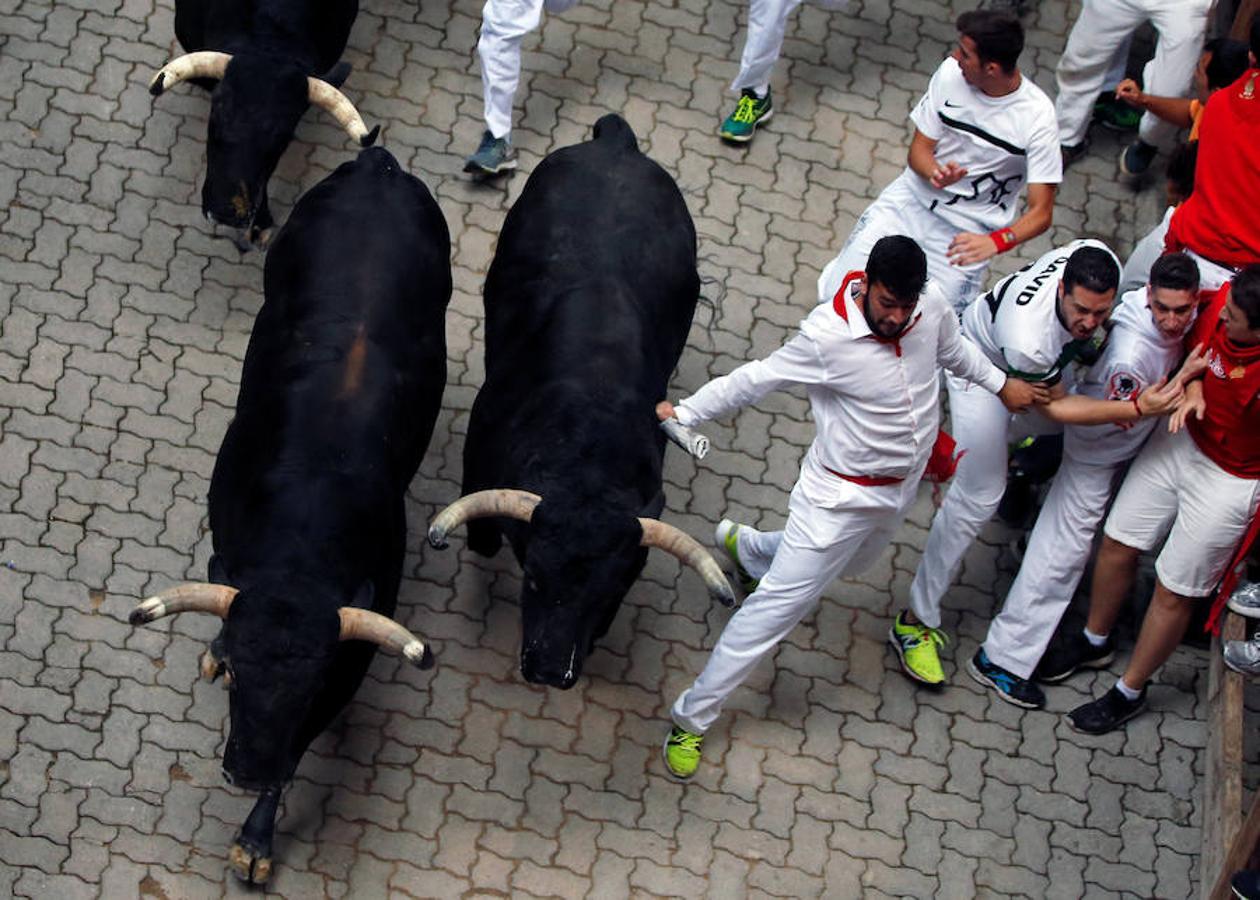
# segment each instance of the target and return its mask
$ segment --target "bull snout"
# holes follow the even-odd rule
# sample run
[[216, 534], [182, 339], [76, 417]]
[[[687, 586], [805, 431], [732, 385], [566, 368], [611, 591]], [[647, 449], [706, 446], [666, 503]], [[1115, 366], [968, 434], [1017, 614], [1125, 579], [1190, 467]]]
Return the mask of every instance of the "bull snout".
[[581, 674], [584, 654], [579, 650], [578, 644], [574, 642], [568, 650], [550, 649], [536, 646], [523, 648], [521, 663], [521, 672], [524, 679], [531, 684], [540, 684], [561, 689], [569, 689], [576, 683]]

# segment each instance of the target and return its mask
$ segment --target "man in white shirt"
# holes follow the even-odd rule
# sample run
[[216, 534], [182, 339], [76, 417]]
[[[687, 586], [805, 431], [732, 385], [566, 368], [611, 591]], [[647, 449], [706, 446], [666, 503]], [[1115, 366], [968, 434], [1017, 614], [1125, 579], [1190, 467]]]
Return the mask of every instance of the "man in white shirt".
[[[1111, 661], [1112, 647], [1106, 636], [1083, 633], [1069, 636], [1062, 651], [1049, 655], [1038, 665], [1084, 572], [1095, 534], [1122, 469], [1137, 454], [1158, 422], [1150, 417], [1133, 424], [1068, 425], [1065, 430], [1063, 459], [1031, 534], [1021, 568], [983, 644], [969, 664], [968, 671], [979, 682], [994, 688], [1001, 699], [1026, 708], [1043, 708], [1045, 695], [1031, 679], [1059, 682], [1081, 667], [1101, 668]], [[1158, 257], [1151, 269], [1148, 284], [1124, 294], [1111, 315], [1106, 340], [1098, 360], [1077, 381], [1073, 392], [1100, 400], [1131, 401], [1172, 372], [1184, 355], [1183, 339], [1194, 320], [1199, 294], [1199, 270], [1193, 260], [1181, 252]]]
[[[1051, 252], [999, 282], [965, 308], [961, 328], [990, 361], [1009, 376], [1040, 383], [1050, 389], [1050, 402], [1038, 406], [1037, 411], [1056, 422], [1083, 424], [1127, 422], [1169, 411], [1181, 396], [1179, 386], [1159, 383], [1129, 400], [1106, 401], [1067, 393], [1063, 378], [1111, 310], [1120, 273], [1119, 262], [1108, 248], [1096, 240], [1079, 240]], [[919, 682], [937, 686], [945, 680], [935, 649], [946, 641], [939, 629], [941, 600], [974, 538], [998, 507], [1006, 485], [1009, 436], [1023, 437], [1037, 427], [1020, 416], [1013, 422], [1010, 410], [988, 393], [950, 373], [946, 378], [953, 434], [963, 454], [948, 493], [935, 516], [911, 587], [909, 608], [897, 616], [888, 636], [907, 674]]]
[[[957, 18], [958, 44], [932, 77], [927, 91], [910, 115], [915, 127], [906, 170], [864, 211], [843, 249], [822, 274], [860, 269], [876, 240], [888, 234], [906, 234], [917, 241], [928, 257], [928, 273], [958, 311], [978, 293], [990, 258], [1044, 232], [1051, 225], [1056, 187], [1063, 177], [1053, 105], [1043, 91], [1020, 73], [1016, 63], [1025, 41], [1020, 21], [1008, 13], [976, 9]], [[1027, 210], [1016, 218], [1021, 189], [1027, 183]]]
[[1013, 410], [1044, 399], [1044, 390], [1005, 375], [962, 336], [954, 312], [936, 291], [923, 292], [927, 265], [922, 250], [906, 236], [888, 236], [874, 245], [865, 272], [850, 272], [829, 286], [830, 302], [819, 304], [802, 323], [799, 333], [768, 358], [747, 363], [706, 385], [676, 406], [664, 401], [657, 408], [658, 417], [692, 425], [733, 412], [772, 391], [797, 384], [806, 388], [817, 430], [790, 498], [785, 531], [765, 535], [742, 527], [736, 535], [736, 563], [746, 570], [762, 574], [760, 584], [726, 625], [701, 675], [673, 706], [674, 723], [663, 750], [668, 770], [678, 778], [689, 778], [697, 768], [703, 734], [717, 718], [724, 701], [758, 663], [814, 606], [826, 585], [839, 576], [858, 573], [875, 561], [890, 541], [914, 498], [938, 433], [940, 367], [996, 395]]

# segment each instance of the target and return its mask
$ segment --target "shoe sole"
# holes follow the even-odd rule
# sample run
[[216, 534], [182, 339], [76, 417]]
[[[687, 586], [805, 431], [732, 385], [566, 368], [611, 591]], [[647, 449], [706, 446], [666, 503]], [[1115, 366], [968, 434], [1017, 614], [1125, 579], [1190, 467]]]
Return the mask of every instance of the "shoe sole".
[[1249, 677], [1257, 677], [1260, 673], [1246, 668], [1241, 667], [1237, 664], [1233, 663], [1228, 657], [1223, 657], [1222, 660], [1225, 666], [1231, 670], [1241, 675]]
[[682, 775], [675, 772], [669, 761], [667, 752], [670, 735], [671, 734], [667, 733], [661, 747], [662, 760], [668, 777], [679, 783], [687, 783], [694, 777], [695, 771], [688, 775]]
[[1246, 618], [1260, 619], [1260, 607], [1244, 605], [1236, 605], [1232, 597], [1227, 602], [1227, 607], [1232, 611]]
[[1026, 709], [1042, 709], [1045, 705], [1044, 701], [1039, 704], [1022, 701], [1006, 693], [996, 683], [977, 668], [972, 660], [968, 660], [967, 667], [968, 674], [978, 683], [993, 689], [999, 698], [1014, 706]]
[[517, 161], [513, 160], [502, 164], [495, 168], [491, 169], [472, 162], [466, 162], [463, 171], [470, 174], [492, 176], [517, 169]]
[[745, 136], [739, 136], [719, 129], [718, 135], [724, 140], [740, 144], [750, 142], [753, 138], [758, 127], [765, 124], [773, 117], [774, 112], [773, 108], [760, 118], [753, 124], [752, 129]]
[[1081, 671], [1088, 669], [1093, 670], [1105, 668], [1111, 664], [1114, 659], [1115, 655], [1114, 650], [1109, 652], [1104, 656], [1097, 659], [1083, 662], [1064, 673], [1053, 676], [1036, 676], [1035, 680], [1042, 683], [1051, 684], [1061, 683]]
[[1090, 731], [1077, 726], [1070, 716], [1070, 714], [1064, 714], [1063, 719], [1072, 730], [1078, 733], [1087, 735], [1098, 736], [1110, 733], [1118, 729], [1123, 725], [1137, 716], [1146, 709], [1146, 704], [1145, 702], [1115, 722], [1112, 727], [1104, 731]]
[[726, 535], [732, 533], [740, 528], [740, 524], [724, 517], [715, 528], [714, 536], [717, 548], [721, 550], [731, 565], [731, 571], [745, 596], [753, 594], [759, 585], [759, 579], [753, 579], [746, 572], [739, 561], [726, 545]]
[[892, 626], [889, 627], [888, 640], [897, 654], [901, 668], [905, 674], [917, 682], [924, 685], [932, 687], [941, 687], [945, 682], [944, 678], [938, 681], [929, 680], [920, 676], [911, 669], [906, 662], [903, 650]]

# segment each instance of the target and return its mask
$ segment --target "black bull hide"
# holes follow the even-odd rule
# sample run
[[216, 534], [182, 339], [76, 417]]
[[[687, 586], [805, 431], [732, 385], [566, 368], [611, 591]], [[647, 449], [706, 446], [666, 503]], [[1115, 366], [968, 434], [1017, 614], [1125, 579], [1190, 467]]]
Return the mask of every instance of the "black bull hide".
[[596, 124], [592, 141], [553, 152], [537, 167], [507, 217], [485, 287], [486, 381], [474, 402], [464, 454], [463, 494], [498, 487], [523, 489], [543, 497], [529, 523], [501, 518], [470, 522], [469, 546], [491, 556], [505, 535], [524, 570], [521, 672], [528, 681], [566, 688], [575, 683], [594, 641], [605, 633], [647, 558], [636, 516], [657, 517], [663, 508], [662, 475], [664, 440], [654, 413], [686, 342], [699, 292], [695, 229], [681, 193], [667, 172], [639, 151], [634, 133], [622, 118], [608, 114]]
[[[266, 259], [265, 295], [246, 354], [237, 408], [216, 462], [208, 503], [214, 548], [210, 579], [239, 588], [214, 649], [231, 677], [231, 728], [224, 759], [224, 773], [235, 783], [265, 791], [260, 807], [290, 778], [308, 744], [354, 695], [376, 650], [375, 644], [338, 640], [340, 607], [362, 607], [391, 618], [395, 610], [406, 537], [404, 495], [428, 444], [440, 406], [446, 371], [444, 318], [452, 290], [449, 230], [431, 193], [384, 149], [372, 148], [345, 164], [301, 198]], [[232, 855], [246, 855], [246, 868], [269, 856], [275, 805], [255, 810]]]

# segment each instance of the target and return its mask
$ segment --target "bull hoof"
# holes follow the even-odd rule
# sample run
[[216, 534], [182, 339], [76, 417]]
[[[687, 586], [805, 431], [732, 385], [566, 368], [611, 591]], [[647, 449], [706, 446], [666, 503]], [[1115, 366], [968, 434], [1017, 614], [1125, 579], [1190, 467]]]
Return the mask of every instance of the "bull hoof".
[[206, 649], [200, 657], [200, 672], [202, 677], [209, 682], [214, 682], [219, 676], [223, 674], [225, 667], [224, 663], [215, 655], [211, 649]]
[[264, 856], [247, 849], [238, 842], [231, 847], [229, 854], [229, 864], [236, 877], [243, 882], [254, 885], [261, 885], [267, 882], [271, 874], [272, 862], [270, 856]]
[[250, 235], [251, 247], [260, 251], [264, 251], [269, 247], [273, 234], [273, 229], [269, 227], [261, 229], [256, 228], [251, 228]]

